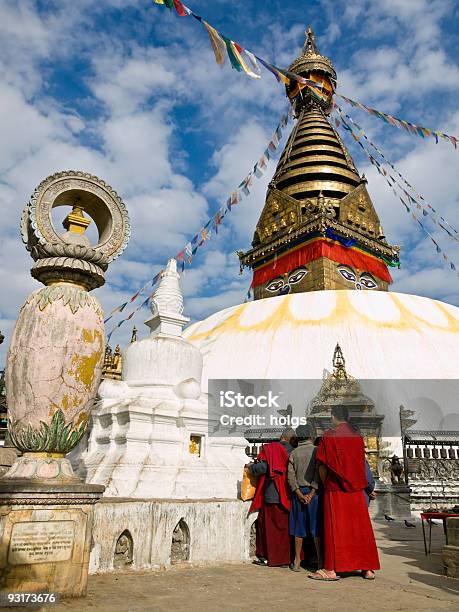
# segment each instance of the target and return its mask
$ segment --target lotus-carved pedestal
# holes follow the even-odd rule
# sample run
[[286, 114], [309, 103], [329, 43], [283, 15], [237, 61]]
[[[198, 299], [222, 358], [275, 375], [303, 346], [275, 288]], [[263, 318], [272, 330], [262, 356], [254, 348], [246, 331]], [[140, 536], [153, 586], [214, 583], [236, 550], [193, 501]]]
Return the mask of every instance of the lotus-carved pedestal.
[[[104, 284], [104, 274], [109, 264], [120, 255], [128, 242], [130, 229], [128, 216], [122, 201], [115, 191], [99, 178], [83, 172], [68, 171], [55, 174], [45, 179], [34, 192], [24, 211], [21, 224], [22, 237], [34, 261], [31, 275], [45, 285], [30, 294], [21, 308], [11, 339], [8, 353], [6, 374], [9, 432], [12, 443], [22, 454], [0, 481], [0, 528], [0, 589], [8, 591], [54, 590], [63, 595], [83, 595], [86, 588], [93, 506], [103, 493], [104, 487], [88, 485], [75, 475], [66, 455], [76, 446], [86, 431], [90, 413], [100, 381], [104, 349], [103, 313], [98, 301], [88, 292]], [[70, 210], [63, 221], [64, 231], [59, 231], [52, 218], [64, 205]], [[85, 233], [92, 219], [97, 230], [97, 244], [92, 244]]]

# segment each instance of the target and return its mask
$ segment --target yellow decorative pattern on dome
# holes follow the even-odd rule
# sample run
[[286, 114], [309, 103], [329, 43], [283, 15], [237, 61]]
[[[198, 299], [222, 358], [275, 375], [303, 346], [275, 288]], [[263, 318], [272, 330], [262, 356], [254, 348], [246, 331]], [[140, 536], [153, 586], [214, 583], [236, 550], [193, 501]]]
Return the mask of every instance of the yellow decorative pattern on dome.
[[[343, 291], [325, 291], [281, 296], [240, 305], [227, 310], [223, 319], [216, 317], [217, 326], [209, 327], [206, 320], [193, 326], [191, 335], [185, 334], [190, 341], [198, 342], [207, 337], [232, 332], [240, 333], [266, 331], [270, 330], [274, 332], [284, 326], [296, 327], [311, 326], [334, 326], [350, 319], [357, 324], [360, 322], [372, 327], [381, 327], [400, 330], [417, 330], [434, 329], [447, 332], [459, 333], [459, 309], [434, 300], [405, 294]], [[205, 326], [203, 331], [200, 326]]]

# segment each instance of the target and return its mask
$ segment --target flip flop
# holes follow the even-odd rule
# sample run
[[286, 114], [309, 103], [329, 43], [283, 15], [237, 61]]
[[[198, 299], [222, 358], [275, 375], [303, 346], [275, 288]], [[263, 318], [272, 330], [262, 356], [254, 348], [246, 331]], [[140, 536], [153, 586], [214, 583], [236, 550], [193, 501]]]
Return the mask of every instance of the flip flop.
[[371, 576], [365, 576], [364, 572], [362, 572], [362, 578], [366, 580], [375, 580], [375, 576], [374, 572]]
[[301, 568], [300, 567], [296, 567], [292, 562], [289, 566], [289, 569], [292, 571], [297, 572], [301, 572]]
[[319, 581], [337, 581], [341, 579], [338, 576], [334, 577], [329, 577], [325, 571], [326, 570], [320, 569], [314, 574], [312, 574], [308, 575], [308, 578]]
[[267, 560], [265, 559], [257, 559], [252, 561], [253, 564], [261, 566], [267, 566], [268, 564]]

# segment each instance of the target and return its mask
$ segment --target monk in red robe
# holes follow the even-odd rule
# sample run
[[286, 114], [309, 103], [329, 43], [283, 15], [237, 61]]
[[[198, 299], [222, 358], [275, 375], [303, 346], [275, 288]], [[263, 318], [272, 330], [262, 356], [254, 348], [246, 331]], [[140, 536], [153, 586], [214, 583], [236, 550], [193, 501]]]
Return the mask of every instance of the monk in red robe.
[[288, 427], [283, 433], [279, 442], [272, 442], [264, 445], [255, 462], [247, 466], [250, 472], [255, 475], [260, 475], [254, 499], [249, 512], [258, 511], [256, 539], [256, 555], [258, 559], [253, 562], [259, 565], [278, 566], [289, 565], [291, 560], [291, 544], [288, 527], [290, 504], [290, 491], [287, 481], [288, 463], [289, 455], [293, 448], [292, 444], [296, 438], [294, 430]]
[[364, 491], [368, 484], [366, 475], [364, 441], [360, 435], [349, 423], [348, 409], [343, 406], [334, 406], [331, 412], [332, 429], [325, 433], [316, 454], [316, 460], [319, 465], [319, 473], [323, 486], [323, 525], [324, 567], [309, 577], [318, 580], [338, 580], [337, 572], [361, 571], [362, 578], [373, 580], [375, 576], [375, 570], [380, 569], [379, 560], [373, 531], [367, 507]]

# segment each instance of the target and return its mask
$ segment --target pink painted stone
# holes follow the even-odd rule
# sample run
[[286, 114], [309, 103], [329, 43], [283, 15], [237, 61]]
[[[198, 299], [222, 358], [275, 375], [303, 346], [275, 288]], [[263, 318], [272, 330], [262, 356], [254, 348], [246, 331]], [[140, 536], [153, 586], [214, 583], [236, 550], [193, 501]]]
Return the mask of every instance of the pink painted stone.
[[72, 423], [78, 426], [87, 419], [100, 381], [103, 357], [104, 337], [103, 315], [98, 300], [76, 285], [66, 283], [41, 288], [30, 295], [20, 312], [12, 337], [8, 355], [6, 376], [8, 409], [15, 433], [30, 424], [35, 429], [39, 429], [41, 421], [49, 424], [56, 410], [62, 409], [66, 423]]

